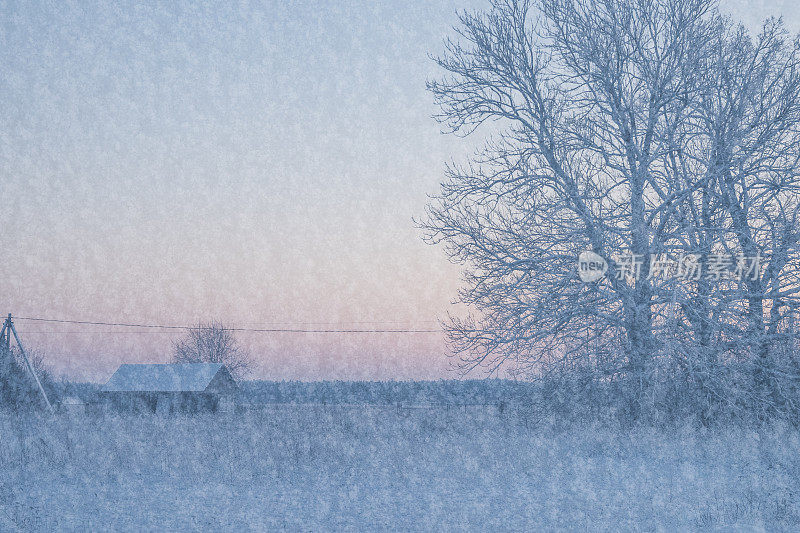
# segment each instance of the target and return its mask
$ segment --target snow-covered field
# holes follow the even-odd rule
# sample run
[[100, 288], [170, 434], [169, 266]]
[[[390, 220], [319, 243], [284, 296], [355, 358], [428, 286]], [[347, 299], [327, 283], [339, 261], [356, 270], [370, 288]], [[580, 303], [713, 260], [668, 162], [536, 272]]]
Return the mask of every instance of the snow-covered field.
[[796, 530], [800, 525], [800, 435], [796, 429], [726, 430], [577, 427], [559, 428], [557, 424], [536, 424], [515, 410], [399, 409], [388, 407], [322, 407], [286, 405], [256, 412], [188, 417], [58, 417], [52, 420], [0, 419], [0, 530], [267, 530], [504, 530], [510, 529], [647, 530], [707, 529]]

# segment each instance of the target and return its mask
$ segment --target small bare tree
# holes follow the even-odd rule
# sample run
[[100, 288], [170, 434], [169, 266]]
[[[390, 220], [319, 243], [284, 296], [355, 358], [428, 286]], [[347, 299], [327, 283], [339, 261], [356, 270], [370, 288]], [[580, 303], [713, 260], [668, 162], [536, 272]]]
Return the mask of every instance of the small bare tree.
[[173, 363], [223, 363], [235, 378], [245, 377], [252, 368], [252, 360], [250, 354], [240, 346], [233, 333], [232, 329], [228, 328], [218, 321], [213, 321], [209, 323], [199, 323], [196, 327], [189, 330], [185, 337], [175, 342], [173, 346]]
[[[13, 347], [8, 351], [0, 346], [0, 407], [9, 408], [13, 410], [28, 409], [37, 405], [44, 405], [41, 394], [37, 389], [37, 385], [26, 366], [22, 355], [17, 347]], [[50, 369], [45, 365], [43, 353], [36, 351], [27, 350], [27, 354], [39, 380], [50, 399], [55, 399], [54, 381]]]

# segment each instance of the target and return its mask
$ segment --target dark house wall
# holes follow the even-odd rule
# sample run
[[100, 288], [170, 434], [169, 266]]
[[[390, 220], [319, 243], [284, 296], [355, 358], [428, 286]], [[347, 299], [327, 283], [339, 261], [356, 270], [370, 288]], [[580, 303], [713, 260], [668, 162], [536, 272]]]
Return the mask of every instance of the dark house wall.
[[133, 413], [183, 413], [216, 412], [219, 406], [219, 395], [211, 393], [199, 392], [101, 392], [100, 396], [102, 403], [113, 411]]

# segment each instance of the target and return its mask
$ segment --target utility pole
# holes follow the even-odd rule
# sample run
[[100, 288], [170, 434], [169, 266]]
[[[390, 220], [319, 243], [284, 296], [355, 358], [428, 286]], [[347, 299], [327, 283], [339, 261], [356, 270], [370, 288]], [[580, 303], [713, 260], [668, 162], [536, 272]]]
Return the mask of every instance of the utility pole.
[[0, 341], [2, 344], [2, 349], [6, 351], [6, 352], [10, 352], [10, 337], [11, 333], [10, 328], [5, 327], [11, 320], [11, 314], [9, 314], [4, 325], [2, 330], [2, 334], [0, 334]]
[[53, 413], [53, 408], [41, 383], [21, 343], [19, 336], [13, 323], [11, 313], [9, 313], [0, 332], [0, 341], [5, 357], [11, 357], [10, 345], [12, 333], [18, 348], [23, 357], [29, 372], [33, 378], [50, 412]]

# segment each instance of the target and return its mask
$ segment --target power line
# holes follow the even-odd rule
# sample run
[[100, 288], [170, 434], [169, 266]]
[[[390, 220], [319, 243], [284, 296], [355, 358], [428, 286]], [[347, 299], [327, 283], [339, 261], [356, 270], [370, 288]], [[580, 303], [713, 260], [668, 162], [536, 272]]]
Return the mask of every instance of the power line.
[[[441, 333], [441, 329], [315, 329], [293, 328], [251, 328], [231, 327], [226, 329], [230, 331], [264, 333], [317, 333], [334, 334], [357, 333]], [[141, 328], [169, 330], [195, 330], [204, 328], [197, 326], [173, 325], [115, 322], [87, 321], [43, 318], [39, 317], [14, 317], [15, 320], [21, 320], [38, 322], [119, 327]]]
[[[87, 329], [79, 330], [57, 330], [53, 329], [45, 330], [34, 330], [26, 329], [26, 335], [62, 335], [77, 334], [81, 335], [86, 334], [101, 334], [105, 335], [126, 334], [138, 334], [142, 333], [134, 329], [124, 330], [91, 330]], [[161, 330], [147, 332], [153, 334], [173, 334], [173, 331]]]

